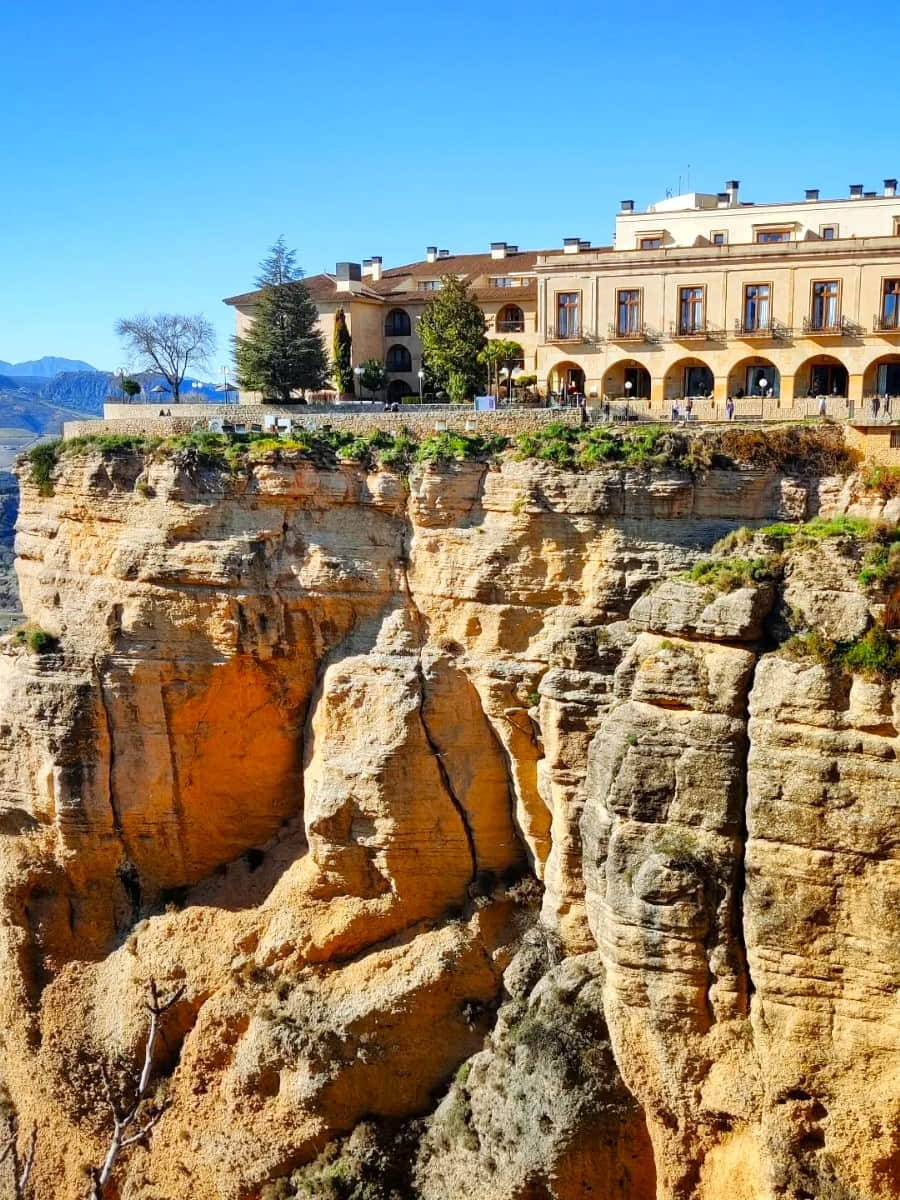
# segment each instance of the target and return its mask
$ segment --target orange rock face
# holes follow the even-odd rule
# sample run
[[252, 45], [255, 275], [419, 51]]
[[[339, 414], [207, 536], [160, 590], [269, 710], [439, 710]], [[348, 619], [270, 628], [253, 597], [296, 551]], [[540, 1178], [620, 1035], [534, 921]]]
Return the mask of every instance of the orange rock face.
[[535, 462], [416, 468], [411, 478], [283, 457], [230, 477], [187, 454], [154, 462], [130, 453], [65, 457], [48, 498], [23, 479], [18, 566], [27, 617], [60, 639], [60, 652], [36, 657], [11, 638], [0, 649], [0, 1079], [18, 1116], [21, 1144], [37, 1124], [36, 1200], [83, 1200], [86, 1166], [103, 1161], [111, 1123], [100, 1064], [124, 1100], [146, 1039], [148, 981], [180, 999], [166, 1016], [152, 1078], [170, 1104], [147, 1140], [123, 1154], [110, 1196], [139, 1200], [287, 1200], [323, 1180], [320, 1153], [367, 1121], [403, 1135], [401, 1194], [428, 1200], [534, 1200], [822, 1197], [880, 1200], [900, 1194], [900, 1111], [896, 1023], [900, 689], [771, 650], [786, 609], [836, 628], [864, 629], [877, 613], [848, 554], [829, 546], [821, 571], [798, 553], [782, 581], [711, 595], [678, 574], [730, 529], [861, 503], [848, 484], [782, 478], [768, 471], [711, 472], [699, 481], [658, 469], [569, 474]]

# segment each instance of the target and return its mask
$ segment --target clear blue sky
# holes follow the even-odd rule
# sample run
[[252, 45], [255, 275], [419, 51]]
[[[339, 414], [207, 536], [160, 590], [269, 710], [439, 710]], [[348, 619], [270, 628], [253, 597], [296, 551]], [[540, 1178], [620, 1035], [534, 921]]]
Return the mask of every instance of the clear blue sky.
[[691, 4], [514, 3], [333, 0], [317, 5], [289, 0], [157, 0], [152, 4], [102, 0], [6, 0], [0, 13], [3, 55], [0, 113], [0, 359], [19, 360], [49, 354], [77, 357], [110, 369], [125, 363], [112, 329], [116, 317], [142, 311], [204, 311], [217, 325], [221, 343], [210, 376], [230, 357], [231, 319], [220, 298], [249, 288], [264, 250], [283, 232], [308, 274], [380, 252], [388, 265], [421, 257], [427, 243], [469, 252], [500, 238], [526, 246], [560, 245], [564, 235], [609, 241], [618, 200], [631, 196], [642, 207], [690, 176], [694, 189], [714, 191], [736, 176], [747, 199], [793, 199], [807, 186], [842, 196], [852, 181], [879, 188], [884, 176], [900, 176], [896, 70], [900, 9], [895, 3]]

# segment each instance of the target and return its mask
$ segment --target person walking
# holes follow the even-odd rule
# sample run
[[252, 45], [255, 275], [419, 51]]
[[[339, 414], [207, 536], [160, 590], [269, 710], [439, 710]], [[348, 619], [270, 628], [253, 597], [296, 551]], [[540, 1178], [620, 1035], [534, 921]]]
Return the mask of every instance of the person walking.
[[871, 403], [873, 420], [877, 421], [878, 419], [880, 408], [880, 400], [877, 394], [873, 395]]
[[818, 411], [818, 415], [824, 418], [827, 414], [827, 401], [825, 396], [821, 395], [819, 398]]
[[733, 421], [735, 408], [734, 399], [729, 397], [726, 402], [726, 415], [729, 422]]
[[685, 402], [685, 418], [688, 422], [691, 420], [693, 405], [693, 398], [689, 396]]
[[677, 423], [681, 416], [678, 401], [676, 398], [672, 403], [671, 418], [673, 423]]

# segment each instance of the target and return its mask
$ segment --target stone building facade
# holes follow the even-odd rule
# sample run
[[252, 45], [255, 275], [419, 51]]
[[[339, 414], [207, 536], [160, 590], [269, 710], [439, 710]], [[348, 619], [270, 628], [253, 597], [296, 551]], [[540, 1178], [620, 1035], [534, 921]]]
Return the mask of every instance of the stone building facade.
[[[444, 274], [466, 279], [485, 314], [487, 336], [512, 338], [523, 346], [522, 370], [537, 374], [540, 389], [559, 397], [584, 394], [590, 403], [631, 397], [660, 412], [688, 395], [720, 409], [728, 397], [760, 400], [771, 413], [822, 396], [851, 408], [874, 396], [900, 396], [900, 200], [895, 179], [888, 179], [877, 194], [853, 184], [846, 199], [821, 199], [814, 189], [798, 202], [754, 203], [741, 199], [738, 181], [730, 181], [723, 192], [674, 195], [639, 212], [632, 201], [624, 201], [615, 221], [614, 245], [595, 247], [581, 238], [566, 238], [557, 250], [529, 251], [498, 241], [484, 254], [455, 255], [431, 246], [422, 261], [385, 270], [380, 258], [337, 265], [335, 272], [308, 279], [329, 347], [335, 312], [343, 306], [352, 335], [354, 364], [376, 357], [388, 367], [390, 399], [417, 393], [422, 357], [416, 324]], [[239, 334], [252, 322], [257, 293], [231, 297]]]

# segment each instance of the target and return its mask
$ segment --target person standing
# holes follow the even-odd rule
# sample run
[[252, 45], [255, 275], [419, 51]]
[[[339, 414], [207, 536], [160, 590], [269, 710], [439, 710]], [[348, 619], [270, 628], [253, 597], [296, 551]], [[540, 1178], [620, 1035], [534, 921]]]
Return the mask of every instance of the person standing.
[[872, 407], [872, 415], [874, 420], [877, 421], [878, 419], [880, 408], [880, 400], [877, 394], [872, 397], [871, 405]]
[[827, 414], [827, 401], [825, 395], [819, 396], [818, 413], [820, 417], [825, 417]]
[[729, 422], [733, 421], [735, 406], [733, 398], [729, 397], [726, 402], [726, 415]]

